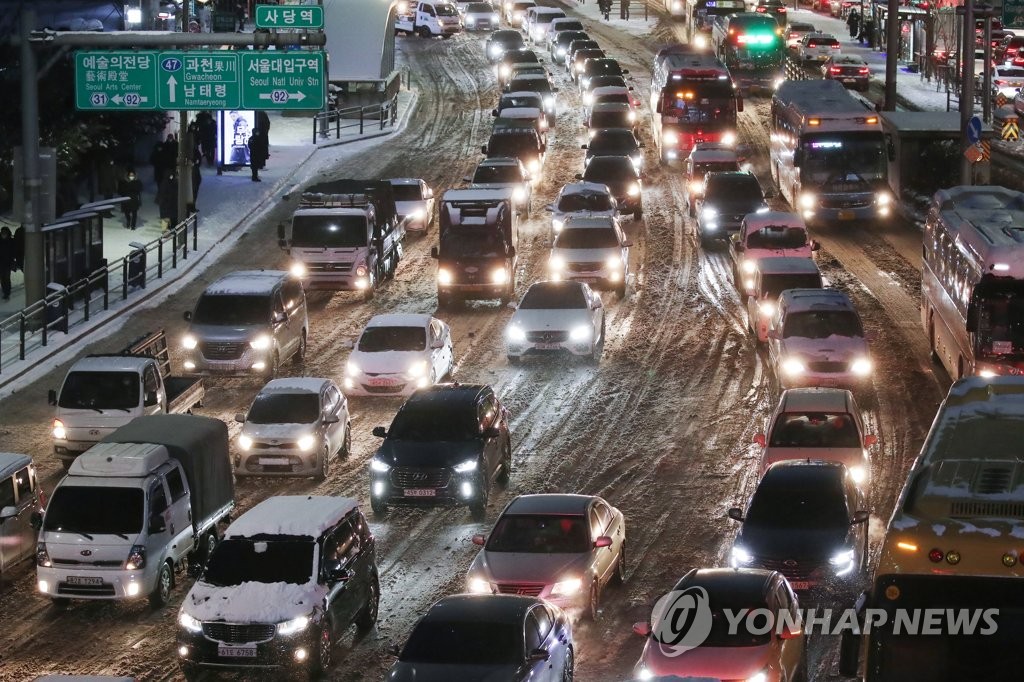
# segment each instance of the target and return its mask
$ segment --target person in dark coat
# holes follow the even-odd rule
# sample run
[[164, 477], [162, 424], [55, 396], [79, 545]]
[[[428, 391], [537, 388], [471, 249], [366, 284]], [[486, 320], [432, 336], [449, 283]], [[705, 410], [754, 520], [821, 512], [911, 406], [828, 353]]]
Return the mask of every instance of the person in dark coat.
[[611, 0], [598, 0], [600, 12], [602, 13], [603, 17], [606, 21], [609, 20], [609, 16], [611, 8]]
[[620, 18], [627, 21], [630, 17], [630, 0], [620, 0]]
[[178, 179], [176, 173], [170, 172], [165, 179], [160, 185], [157, 194], [157, 200], [162, 229], [165, 231], [172, 228], [177, 225], [179, 221], [178, 212]]
[[860, 14], [856, 9], [852, 9], [849, 13], [847, 20], [850, 38], [854, 39], [858, 36], [860, 21]]
[[245, 23], [247, 15], [246, 3], [239, 1], [236, 5], [236, 15], [238, 22], [238, 32], [242, 32], [245, 27]]
[[254, 127], [262, 131], [267, 138], [269, 144], [269, 133], [271, 125], [271, 121], [266, 111], [259, 110], [255, 112], [254, 123]]
[[126, 228], [130, 230], [135, 230], [137, 226], [138, 212], [141, 205], [141, 195], [143, 187], [141, 182], [133, 169], [129, 169], [124, 178], [121, 182], [118, 191], [121, 196], [128, 197], [128, 201], [122, 203], [122, 211], [124, 215]]
[[15, 270], [24, 271], [24, 248], [25, 246], [24, 227], [20, 226], [14, 231], [15, 265]]
[[217, 127], [213, 116], [208, 111], [203, 111], [197, 115], [196, 120], [198, 125], [199, 135], [198, 135], [201, 152], [208, 165], [213, 165], [215, 160], [217, 137]]
[[8, 227], [5, 226], [0, 229], [0, 288], [3, 300], [9, 300], [11, 293], [11, 273], [15, 268], [16, 261], [15, 244], [12, 233]]
[[158, 189], [160, 184], [163, 180], [170, 169], [164, 167], [165, 156], [164, 149], [164, 142], [158, 140], [155, 144], [149, 156], [149, 162], [153, 169], [153, 173], [154, 181]]
[[266, 161], [269, 157], [269, 145], [266, 134], [260, 128], [254, 128], [249, 140], [248, 145], [250, 156], [251, 179], [255, 182], [260, 182], [259, 171], [265, 167]]
[[201, 167], [201, 157], [196, 157], [193, 161], [191, 171], [191, 176], [192, 202], [189, 207], [190, 213], [195, 213], [197, 210], [197, 198], [200, 186], [202, 182]]

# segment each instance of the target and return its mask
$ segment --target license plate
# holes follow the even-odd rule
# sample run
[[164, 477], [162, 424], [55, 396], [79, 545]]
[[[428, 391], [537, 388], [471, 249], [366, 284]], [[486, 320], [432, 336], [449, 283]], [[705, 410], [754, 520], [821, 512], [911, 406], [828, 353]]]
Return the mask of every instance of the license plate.
[[257, 655], [257, 648], [255, 645], [247, 646], [232, 646], [218, 645], [218, 656], [230, 658], [255, 658]]
[[436, 496], [436, 489], [404, 489], [404, 496], [409, 497], [432, 497]]
[[790, 585], [794, 591], [805, 591], [810, 589], [810, 583], [806, 581], [790, 581]]
[[841, 80], [845, 83], [855, 83], [857, 79], [853, 78], [844, 78]]
[[590, 284], [596, 283], [599, 280], [595, 277], [586, 276], [588, 277], [575, 277], [574, 280], [578, 282]]
[[278, 457], [261, 457], [259, 460], [259, 464], [265, 466], [277, 466], [290, 465], [290, 460], [286, 458]]
[[70, 584], [81, 585], [102, 585], [104, 580], [100, 577], [68, 576], [65, 581]]
[[556, 350], [561, 348], [561, 344], [557, 343], [537, 343], [533, 346], [539, 350]]
[[845, 210], [840, 210], [838, 213], [838, 220], [851, 220], [855, 218], [855, 215], [853, 211]]
[[833, 388], [838, 387], [838, 381], [835, 379], [824, 379], [817, 382], [817, 385], [821, 387], [828, 387]]
[[371, 378], [367, 383], [372, 386], [383, 387], [397, 387], [401, 382], [400, 380], [391, 378]]

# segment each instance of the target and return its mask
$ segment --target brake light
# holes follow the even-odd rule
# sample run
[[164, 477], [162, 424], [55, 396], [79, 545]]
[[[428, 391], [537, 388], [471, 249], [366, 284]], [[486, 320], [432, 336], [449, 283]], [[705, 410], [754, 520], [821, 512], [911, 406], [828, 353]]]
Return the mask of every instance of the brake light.
[[867, 67], [863, 67], [859, 68], [859, 73], [864, 74], [868, 74], [869, 72], [869, 68]]
[[833, 74], [837, 74], [841, 73], [841, 69], [838, 67], [831, 67], [829, 72]]
[[787, 9], [784, 7], [778, 7], [776, 11], [781, 14], [782, 13], [786, 13]]

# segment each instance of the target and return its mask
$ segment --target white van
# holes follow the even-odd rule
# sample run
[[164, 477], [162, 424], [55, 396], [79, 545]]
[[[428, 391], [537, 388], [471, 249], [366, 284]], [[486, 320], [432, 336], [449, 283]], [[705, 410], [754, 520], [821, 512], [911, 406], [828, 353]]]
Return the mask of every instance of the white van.
[[523, 23], [523, 28], [528, 40], [535, 44], [543, 45], [546, 41], [548, 30], [553, 20], [566, 17], [565, 12], [558, 8], [542, 6], [534, 6], [527, 10]]
[[0, 579], [15, 565], [34, 556], [36, 547], [36, 529], [39, 524], [42, 507], [35, 469], [31, 457], [22, 454], [0, 452]]
[[463, 21], [456, 5], [442, 0], [427, 0], [419, 2], [409, 2], [408, 11], [397, 15], [395, 23], [395, 33], [403, 32], [407, 34], [415, 34], [424, 38], [428, 38], [440, 36], [445, 39], [463, 31]]

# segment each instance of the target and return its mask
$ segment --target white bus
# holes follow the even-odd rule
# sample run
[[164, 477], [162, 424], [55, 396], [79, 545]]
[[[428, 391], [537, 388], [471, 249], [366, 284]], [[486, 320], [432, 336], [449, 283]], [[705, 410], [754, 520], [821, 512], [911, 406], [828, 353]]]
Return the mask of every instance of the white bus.
[[842, 85], [833, 80], [787, 81], [780, 85], [772, 99], [770, 123], [770, 163], [772, 178], [791, 205], [808, 222], [846, 222], [885, 219], [891, 214], [893, 198], [887, 184], [887, 161], [886, 146], [877, 115], [861, 101], [851, 96]]
[[1024, 374], [1024, 194], [997, 186], [961, 187], [938, 191], [935, 195], [927, 217], [923, 241], [921, 318], [933, 352], [954, 379], [970, 375], [991, 376]]
[[1024, 460], [1020, 455], [1024, 437], [1024, 377], [968, 378], [953, 384], [936, 417], [889, 522], [871, 587], [858, 602], [862, 627], [871, 622], [870, 631], [859, 636], [845, 631], [840, 652], [840, 674], [853, 677], [859, 672], [866, 682], [961, 682], [978, 680], [1021, 679], [1024, 675], [1024, 513]]

